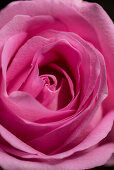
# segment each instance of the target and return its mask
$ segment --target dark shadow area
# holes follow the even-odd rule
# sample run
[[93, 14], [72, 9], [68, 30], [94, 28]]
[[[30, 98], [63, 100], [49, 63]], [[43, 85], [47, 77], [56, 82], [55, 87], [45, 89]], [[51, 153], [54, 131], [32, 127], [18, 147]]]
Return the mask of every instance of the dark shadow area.
[[[0, 9], [4, 8], [6, 5], [13, 1], [13, 0], [0, 0]], [[17, 0], [14, 0], [15, 1]]]

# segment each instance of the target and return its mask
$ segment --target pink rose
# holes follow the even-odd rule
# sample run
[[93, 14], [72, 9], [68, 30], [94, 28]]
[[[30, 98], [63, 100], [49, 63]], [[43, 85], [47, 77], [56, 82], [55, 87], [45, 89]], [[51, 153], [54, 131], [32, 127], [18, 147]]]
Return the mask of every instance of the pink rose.
[[113, 124], [114, 118], [114, 75], [113, 71], [114, 65], [114, 25], [106, 13], [98, 4], [85, 2], [78, 0], [34, 0], [32, 1], [23, 1], [13, 2], [0, 12], [0, 135], [0, 165], [3, 169], [8, 170], [73, 170], [88, 169], [105, 164], [112, 165], [114, 164], [114, 133], [114, 128]]

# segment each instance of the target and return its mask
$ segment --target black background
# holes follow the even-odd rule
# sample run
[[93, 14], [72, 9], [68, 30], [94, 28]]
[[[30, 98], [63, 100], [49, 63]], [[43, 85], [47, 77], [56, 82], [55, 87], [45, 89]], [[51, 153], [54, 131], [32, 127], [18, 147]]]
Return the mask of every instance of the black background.
[[[113, 21], [114, 23], [114, 0], [86, 0], [90, 2], [95, 2], [101, 5], [111, 18]], [[4, 8], [7, 4], [13, 1], [14, 0], [0, 0], [0, 9]], [[101, 166], [103, 167], [98, 167], [91, 170], [114, 170], [114, 167], [109, 167]]]

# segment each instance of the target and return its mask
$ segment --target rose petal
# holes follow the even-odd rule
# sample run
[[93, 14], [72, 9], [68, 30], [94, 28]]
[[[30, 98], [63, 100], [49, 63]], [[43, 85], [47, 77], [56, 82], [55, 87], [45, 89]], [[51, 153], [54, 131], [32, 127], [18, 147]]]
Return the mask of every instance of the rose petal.
[[60, 126], [69, 120], [69, 119], [51, 123], [44, 124], [43, 122], [43, 124], [39, 123], [35, 123], [23, 120], [22, 118], [18, 117], [12, 112], [8, 109], [6, 105], [4, 105], [4, 104], [0, 99], [0, 108], [1, 106], [0, 115], [1, 125], [7, 129], [20, 139], [24, 140], [25, 141], [32, 139], [36, 137], [44, 135], [46, 133], [51, 131], [59, 126]]
[[15, 147], [26, 152], [29, 152], [35, 154], [37, 153], [37, 151], [23, 142], [17, 138], [17, 137], [12, 134], [6, 129], [1, 125], [0, 126], [0, 133], [4, 140], [8, 141], [8, 143], [9, 143]]
[[[17, 34], [8, 39], [3, 49], [1, 58], [1, 62], [2, 70], [3, 78], [4, 90], [6, 90], [6, 72], [8, 65], [12, 58], [15, 53], [23, 42], [25, 41], [26, 37], [26, 33], [21, 33]], [[14, 49], [14, 45], [15, 43], [15, 47]]]
[[113, 97], [114, 99], [113, 93], [114, 77], [113, 72], [114, 58], [113, 60], [114, 52], [114, 25], [110, 18], [109, 17], [103, 9], [98, 4], [94, 3], [88, 3], [86, 2], [81, 4], [83, 5], [81, 6], [80, 11], [85, 19], [86, 20], [89, 22], [94, 29], [97, 35], [98, 39], [98, 44], [100, 44], [100, 50], [102, 53], [104, 57], [106, 64], [107, 71], [108, 77], [109, 93], [108, 97], [105, 101], [103, 106], [104, 108], [104, 112], [106, 112], [114, 108]]
[[[38, 168], [42, 170], [46, 170], [48, 169], [53, 170], [53, 167], [55, 170], [62, 169], [66, 169], [79, 170], [79, 169], [81, 170], [86, 168], [87, 169], [94, 168], [92, 167], [104, 165], [111, 156], [113, 151], [114, 151], [114, 144], [108, 144], [103, 146], [102, 146], [95, 149], [90, 152], [85, 154], [82, 157], [82, 155], [77, 158], [72, 159], [64, 161], [63, 161], [60, 163], [52, 165], [45, 163], [33, 162], [20, 160], [15, 158], [11, 156], [10, 156], [1, 150], [0, 153], [0, 164], [2, 168], [7, 169], [9, 170], [9, 166], [11, 170], [19, 169], [25, 170], [23, 169], [33, 170], [37, 170]], [[6, 162], [7, 159], [7, 164]], [[96, 158], [97, 156], [97, 160]]]
[[[32, 38], [27, 41], [19, 50], [13, 60], [9, 68], [8, 67], [7, 76], [7, 83], [9, 84], [9, 88], [10, 92], [18, 90], [22, 84], [26, 79], [30, 73], [32, 68], [32, 63], [34, 56], [38, 49], [39, 50], [47, 41], [47, 40], [41, 37], [36, 36]], [[23, 62], [25, 58], [26, 58], [26, 62]], [[2, 53], [2, 57], [4, 54], [5, 53]], [[28, 54], [28, 50], [29, 48], [29, 52]], [[20, 66], [21, 64], [21, 68]]]

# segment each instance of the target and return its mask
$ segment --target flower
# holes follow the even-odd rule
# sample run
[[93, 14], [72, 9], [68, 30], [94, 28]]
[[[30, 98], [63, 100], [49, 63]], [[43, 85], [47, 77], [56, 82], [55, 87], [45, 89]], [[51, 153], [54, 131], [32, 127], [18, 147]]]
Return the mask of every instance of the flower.
[[114, 102], [113, 104], [114, 92], [113, 88], [114, 82], [113, 70], [114, 60], [114, 25], [106, 13], [98, 4], [85, 2], [78, 0], [34, 0], [32, 1], [23, 1], [13, 2], [0, 12], [0, 131], [1, 135], [0, 140], [0, 166], [5, 169], [12, 170], [22, 169], [39, 170], [72, 170], [87, 169], [102, 165], [106, 163], [110, 165], [114, 164], [113, 156], [114, 150], [114, 132], [113, 128], [114, 114]]

